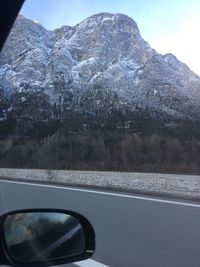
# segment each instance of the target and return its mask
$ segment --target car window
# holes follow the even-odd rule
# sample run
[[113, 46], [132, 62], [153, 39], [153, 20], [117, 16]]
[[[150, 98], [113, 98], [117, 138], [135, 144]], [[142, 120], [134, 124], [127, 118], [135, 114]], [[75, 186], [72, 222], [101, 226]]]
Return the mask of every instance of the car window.
[[[0, 178], [7, 178], [15, 181], [44, 183], [48, 186], [72, 186], [84, 188], [87, 192], [94, 189], [133, 195], [138, 194], [143, 197], [179, 198], [194, 201], [199, 201], [200, 145], [200, 86], [199, 49], [200, 41], [198, 34], [200, 24], [199, 13], [200, 4], [195, 1], [114, 1], [50, 0], [44, 1], [26, 0], [18, 16], [0, 55]], [[104, 209], [109, 202], [97, 202], [84, 198], [77, 202], [68, 197], [67, 208], [82, 212], [89, 216], [96, 226], [98, 242], [102, 242], [104, 235], [100, 233], [99, 223], [105, 219]], [[64, 198], [59, 200], [59, 192], [47, 197], [36, 188], [30, 201], [34, 207], [64, 205]], [[116, 267], [104, 250], [101, 257], [97, 250], [98, 261]], [[119, 202], [111, 205], [120, 218], [127, 215]], [[173, 258], [171, 266], [176, 262], [173, 252], [165, 249], [161, 233], [161, 248]], [[150, 266], [165, 266], [154, 257]], [[125, 225], [119, 231], [128, 238], [129, 234]], [[165, 233], [164, 221], [157, 227]], [[141, 250], [145, 240], [141, 244], [135, 232], [138, 246]], [[18, 205], [17, 200], [8, 205], [4, 200], [6, 207]], [[141, 215], [138, 210], [139, 222], [144, 224]], [[133, 260], [130, 253], [128, 257], [133, 267]], [[118, 235], [114, 225], [113, 236]], [[98, 221], [94, 218], [98, 209]], [[198, 218], [189, 214], [186, 218]], [[153, 255], [149, 251], [148, 260]], [[125, 247], [122, 254], [129, 249]], [[189, 254], [191, 259], [194, 251]], [[147, 214], [152, 217], [147, 208]], [[155, 253], [160, 253], [158, 247]], [[25, 206], [26, 199], [22, 198]], [[179, 264], [184, 264], [180, 259]], [[179, 236], [176, 240], [183, 238]]]

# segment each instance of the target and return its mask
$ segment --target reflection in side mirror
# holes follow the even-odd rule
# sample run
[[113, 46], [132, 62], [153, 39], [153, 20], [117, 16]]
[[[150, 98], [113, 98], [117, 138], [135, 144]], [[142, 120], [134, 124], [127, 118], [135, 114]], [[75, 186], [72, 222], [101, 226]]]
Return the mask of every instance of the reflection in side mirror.
[[[92, 241], [93, 245], [93, 251], [92, 249], [90, 239], [89, 242], [85, 232], [89, 233], [87, 228], [84, 224], [84, 221], [91, 227], [86, 219], [80, 215], [75, 213], [69, 212], [49, 211], [51, 210], [41, 211], [37, 211], [28, 211], [11, 213], [6, 215], [3, 224], [3, 228], [6, 251], [12, 261], [12, 262], [29, 263], [45, 263], [45, 265], [49, 265], [75, 261], [87, 258], [93, 254], [94, 250], [94, 236], [90, 235], [93, 239]], [[88, 230], [92, 233], [94, 233], [92, 228]], [[87, 247], [90, 242], [90, 248]]]

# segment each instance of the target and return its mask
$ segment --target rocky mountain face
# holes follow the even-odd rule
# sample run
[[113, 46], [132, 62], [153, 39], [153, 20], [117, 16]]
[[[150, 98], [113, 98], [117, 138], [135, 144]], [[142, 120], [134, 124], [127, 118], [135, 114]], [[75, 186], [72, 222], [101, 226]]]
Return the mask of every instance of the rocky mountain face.
[[31, 125], [34, 121], [45, 122], [52, 120], [65, 120], [69, 113], [88, 114], [94, 117], [98, 114], [105, 117], [114, 112], [138, 114], [146, 111], [151, 117], [161, 118], [165, 117], [176, 120], [199, 120], [200, 102], [200, 77], [192, 72], [188, 67], [171, 54], [162, 55], [157, 53], [141, 36], [136, 23], [128, 16], [120, 14], [99, 13], [86, 19], [74, 27], [64, 26], [53, 31], [48, 31], [40, 25], [20, 15], [17, 20], [0, 55], [0, 121], [4, 122], [13, 117], [18, 125], [26, 123]]

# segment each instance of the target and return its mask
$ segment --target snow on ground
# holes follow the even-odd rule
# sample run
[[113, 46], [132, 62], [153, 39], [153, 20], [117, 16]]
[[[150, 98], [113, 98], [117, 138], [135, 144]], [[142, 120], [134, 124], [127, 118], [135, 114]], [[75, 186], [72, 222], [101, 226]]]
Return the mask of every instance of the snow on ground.
[[7, 178], [14, 179], [12, 180], [19, 179], [29, 181], [50, 182], [62, 184], [71, 185], [95, 187], [128, 191], [158, 195], [196, 199], [200, 199], [200, 176], [196, 175], [185, 175], [167, 174], [145, 173], [116, 172], [83, 171], [75, 171], [53, 170], [18, 169], [3, 169], [3, 167], [0, 171], [0, 179]]

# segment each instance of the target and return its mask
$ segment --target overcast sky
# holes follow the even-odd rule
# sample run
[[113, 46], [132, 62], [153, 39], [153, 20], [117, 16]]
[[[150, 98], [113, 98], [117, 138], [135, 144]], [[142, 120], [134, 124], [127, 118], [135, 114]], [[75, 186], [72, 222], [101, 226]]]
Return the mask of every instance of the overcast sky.
[[72, 26], [80, 22], [87, 17], [100, 12], [121, 13], [125, 14], [133, 18], [137, 23], [143, 38], [150, 43], [151, 46], [161, 53], [172, 53], [189, 66], [194, 71], [200, 75], [200, 0], [26, 0], [21, 12], [25, 17], [38, 21], [46, 28], [51, 30], [62, 26], [63, 25], [70, 25]]

